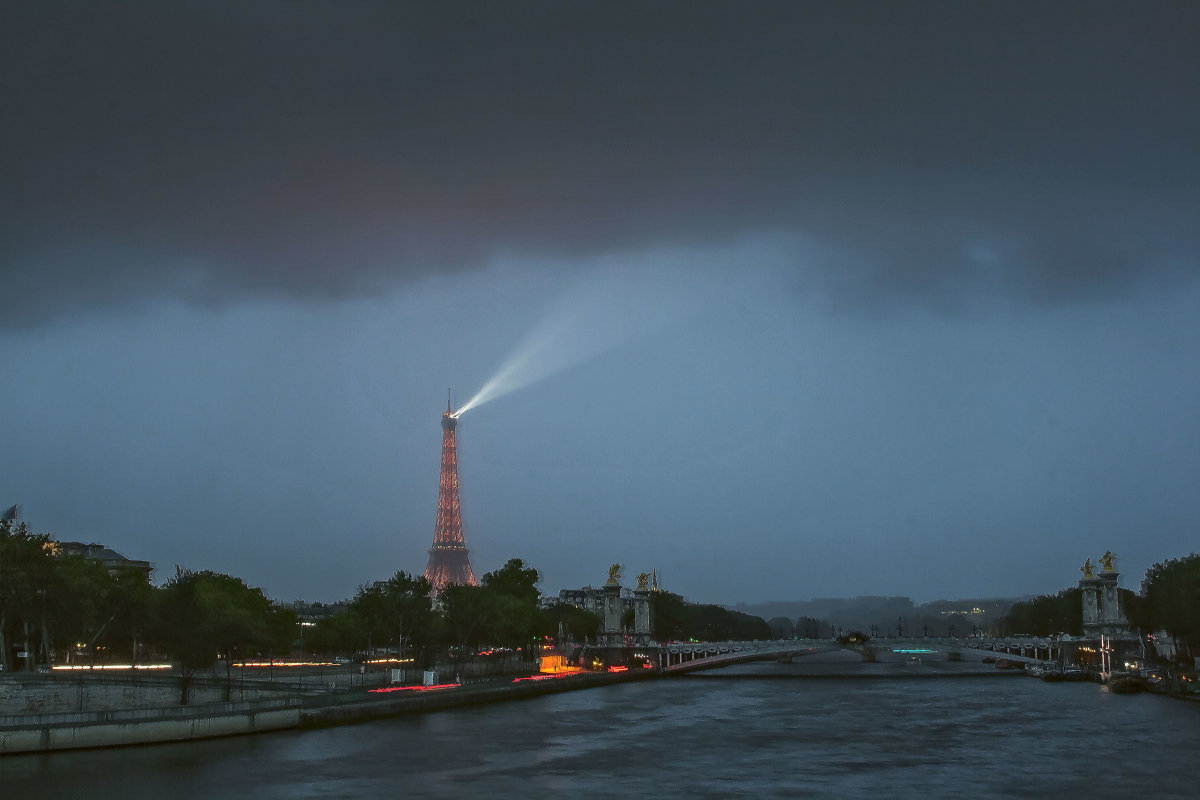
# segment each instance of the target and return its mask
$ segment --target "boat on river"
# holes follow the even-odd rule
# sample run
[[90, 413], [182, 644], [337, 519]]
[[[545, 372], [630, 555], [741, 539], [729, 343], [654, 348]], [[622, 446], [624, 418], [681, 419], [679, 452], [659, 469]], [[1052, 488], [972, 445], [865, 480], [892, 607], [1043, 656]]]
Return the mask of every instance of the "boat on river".
[[1126, 675], [1112, 676], [1104, 688], [1111, 693], [1124, 694], [1131, 694], [1145, 691], [1147, 687], [1145, 679], [1138, 676]]

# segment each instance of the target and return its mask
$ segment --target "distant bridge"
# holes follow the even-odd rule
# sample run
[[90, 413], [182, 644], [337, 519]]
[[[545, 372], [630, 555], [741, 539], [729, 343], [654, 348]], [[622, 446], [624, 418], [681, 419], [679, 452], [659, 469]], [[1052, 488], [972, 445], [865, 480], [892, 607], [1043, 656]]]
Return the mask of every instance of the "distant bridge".
[[660, 653], [660, 671], [669, 674], [683, 674], [694, 671], [717, 668], [746, 662], [767, 660], [790, 661], [795, 657], [820, 652], [834, 652], [846, 648], [837, 642], [817, 640], [786, 640], [778, 641], [721, 642], [715, 643], [670, 643], [662, 645]]
[[859, 653], [865, 661], [875, 661], [878, 655], [885, 653], [927, 652], [931, 655], [944, 651], [959, 660], [970, 654], [972, 658], [992, 655], [1014, 662], [1028, 663], [1062, 658], [1062, 647], [1056, 640], [1023, 638], [1004, 639], [916, 638], [870, 640], [860, 643], [843, 643], [837, 640], [821, 639], [767, 641], [734, 641], [707, 643], [664, 643], [659, 648], [659, 669], [666, 674], [682, 674], [755, 661], [771, 660], [789, 662], [799, 657], [821, 653], [848, 651]]

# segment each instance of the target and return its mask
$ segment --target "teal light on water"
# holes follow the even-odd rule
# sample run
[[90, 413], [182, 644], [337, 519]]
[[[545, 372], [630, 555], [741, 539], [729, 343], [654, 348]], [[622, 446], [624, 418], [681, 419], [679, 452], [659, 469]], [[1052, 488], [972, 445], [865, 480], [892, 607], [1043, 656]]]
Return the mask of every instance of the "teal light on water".
[[911, 654], [934, 653], [939, 651], [927, 649], [895, 649], [891, 652], [905, 654]]

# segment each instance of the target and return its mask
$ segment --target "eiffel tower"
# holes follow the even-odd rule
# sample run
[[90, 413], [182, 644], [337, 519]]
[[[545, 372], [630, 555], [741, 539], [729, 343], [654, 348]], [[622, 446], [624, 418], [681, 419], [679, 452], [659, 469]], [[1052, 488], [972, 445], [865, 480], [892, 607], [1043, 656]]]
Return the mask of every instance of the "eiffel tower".
[[463, 537], [459, 491], [455, 431], [458, 419], [452, 410], [448, 396], [447, 409], [441, 419], [443, 433], [440, 484], [434, 538], [427, 565], [424, 575], [431, 585], [435, 594], [450, 584], [478, 585], [470, 563], [468, 551]]

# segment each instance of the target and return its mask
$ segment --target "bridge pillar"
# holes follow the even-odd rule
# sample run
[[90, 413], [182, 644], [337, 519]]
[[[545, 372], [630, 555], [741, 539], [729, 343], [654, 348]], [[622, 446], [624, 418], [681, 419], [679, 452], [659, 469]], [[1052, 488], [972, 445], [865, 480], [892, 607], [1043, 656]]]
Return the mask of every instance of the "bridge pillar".
[[646, 644], [652, 640], [652, 616], [650, 596], [650, 589], [634, 589], [634, 627], [635, 641], [639, 644]]
[[603, 630], [606, 644], [612, 645], [621, 644], [622, 619], [621, 587], [618, 583], [610, 582], [602, 587], [604, 599]]
[[1089, 572], [1077, 583], [1082, 593], [1082, 624], [1085, 635], [1094, 635], [1101, 629], [1100, 606], [1100, 581]]

